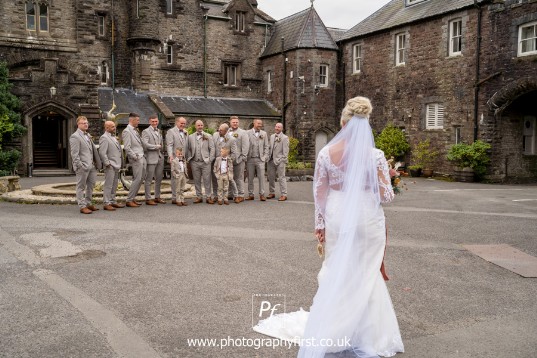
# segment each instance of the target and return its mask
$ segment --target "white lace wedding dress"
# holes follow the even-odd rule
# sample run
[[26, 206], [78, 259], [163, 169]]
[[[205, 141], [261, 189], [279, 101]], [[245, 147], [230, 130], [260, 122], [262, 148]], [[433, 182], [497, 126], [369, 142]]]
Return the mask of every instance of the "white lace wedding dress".
[[[258, 323], [254, 330], [265, 335], [299, 343], [301, 347], [298, 357], [390, 357], [404, 350], [398, 324], [390, 297], [380, 269], [383, 260], [386, 241], [384, 212], [380, 204], [392, 201], [394, 196], [390, 182], [389, 169], [383, 152], [373, 148], [371, 163], [375, 162], [378, 175], [378, 190], [371, 190], [366, 186], [359, 196], [361, 203], [359, 212], [355, 213], [360, 219], [356, 227], [350, 226], [355, 232], [344, 248], [338, 248], [338, 239], [343, 220], [348, 220], [349, 216], [344, 206], [346, 195], [342, 189], [345, 172], [332, 162], [328, 146], [320, 151], [317, 161], [314, 189], [316, 199], [315, 216], [315, 229], [325, 229], [325, 259], [318, 275], [319, 289], [313, 303], [310, 314], [303, 310], [291, 313], [275, 315]], [[322, 339], [329, 343], [324, 347], [319, 347]]]

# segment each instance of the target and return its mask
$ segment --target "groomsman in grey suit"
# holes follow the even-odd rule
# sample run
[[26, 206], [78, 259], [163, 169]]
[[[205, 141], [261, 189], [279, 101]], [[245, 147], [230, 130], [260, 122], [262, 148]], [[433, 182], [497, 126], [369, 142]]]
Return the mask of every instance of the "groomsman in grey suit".
[[142, 181], [145, 177], [146, 165], [146, 160], [144, 154], [144, 148], [142, 139], [139, 133], [138, 127], [140, 120], [139, 115], [135, 113], [129, 113], [129, 123], [122, 133], [122, 138], [125, 152], [128, 160], [132, 167], [133, 175], [131, 184], [127, 198], [126, 207], [138, 207], [141, 205], [134, 200], [141, 186]]
[[97, 150], [90, 136], [87, 132], [89, 125], [87, 118], [83, 116], [77, 117], [77, 125], [78, 129], [71, 135], [69, 141], [73, 167], [76, 175], [76, 196], [78, 205], [82, 214], [90, 214], [98, 209], [91, 203], [93, 191], [96, 180], [97, 169], [101, 169], [101, 161]]
[[205, 189], [206, 201], [209, 204], [215, 204], [211, 197], [211, 175], [212, 169], [211, 164], [215, 159], [215, 148], [212, 136], [204, 132], [204, 122], [198, 119], [195, 124], [196, 132], [192, 134], [188, 137], [188, 152], [187, 159], [191, 166], [197, 198], [192, 202], [195, 204], [202, 202], [202, 180]]
[[116, 200], [116, 193], [118, 182], [119, 172], [123, 163], [122, 148], [115, 136], [116, 127], [114, 121], [106, 121], [104, 125], [105, 131], [99, 140], [99, 152], [105, 173], [105, 177], [103, 195], [104, 210], [114, 211], [118, 208], [123, 208], [124, 204], [118, 204]]
[[[237, 149], [236, 142], [229, 132], [228, 134], [229, 127], [226, 123], [220, 124], [220, 126], [218, 131], [213, 134], [213, 140], [215, 144], [215, 155], [216, 157], [220, 156], [220, 150], [224, 147], [228, 148], [229, 158], [231, 160], [235, 160]], [[212, 171], [212, 182], [213, 196], [212, 194], [213, 201], [217, 200], [218, 194], [218, 180], [214, 171]], [[232, 188], [233, 179], [230, 175], [229, 182], [229, 187]], [[229, 200], [226, 196], [225, 201]], [[212, 167], [214, 167], [214, 163], [213, 161]]]
[[[175, 127], [167, 131], [166, 138], [168, 157], [170, 164], [175, 157], [175, 153], [177, 148], [182, 148], [182, 153], [186, 156], [188, 152], [188, 134], [185, 129], [187, 122], [184, 117], [177, 117], [175, 120]], [[176, 204], [176, 181], [172, 179], [171, 183], [172, 195], [172, 204]]]
[[[165, 204], [166, 202], [160, 198], [161, 190], [161, 183], [163, 178], [164, 162], [164, 155], [162, 151], [163, 143], [163, 138], [158, 127], [159, 121], [157, 115], [151, 115], [149, 119], [150, 126], [142, 131], [142, 139], [145, 152], [146, 162], [147, 163], [146, 174], [144, 181], [145, 185], [145, 199], [146, 205], [150, 205]], [[154, 200], [151, 198], [151, 185], [153, 178], [155, 179]]]
[[270, 199], [275, 198], [275, 180], [277, 174], [280, 188], [280, 196], [278, 201], [283, 201], [287, 200], [287, 187], [285, 171], [288, 160], [289, 148], [289, 138], [282, 132], [283, 128], [283, 124], [278, 122], [275, 126], [275, 133], [271, 135], [269, 147], [268, 176], [269, 186], [269, 194], [266, 198]]
[[239, 118], [233, 115], [230, 119], [230, 125], [229, 134], [235, 139], [236, 145], [236, 151], [233, 163], [233, 174], [234, 180], [229, 184], [234, 197], [234, 202], [237, 203], [244, 201], [244, 171], [249, 149], [249, 137], [246, 130], [239, 128]]
[[269, 140], [266, 132], [262, 130], [263, 124], [261, 119], [254, 119], [252, 129], [248, 131], [249, 141], [250, 146], [249, 148], [247, 160], [248, 178], [248, 189], [249, 195], [247, 200], [254, 200], [254, 176], [256, 173], [258, 178], [260, 201], [266, 201], [264, 189], [265, 163], [268, 159], [269, 151]]

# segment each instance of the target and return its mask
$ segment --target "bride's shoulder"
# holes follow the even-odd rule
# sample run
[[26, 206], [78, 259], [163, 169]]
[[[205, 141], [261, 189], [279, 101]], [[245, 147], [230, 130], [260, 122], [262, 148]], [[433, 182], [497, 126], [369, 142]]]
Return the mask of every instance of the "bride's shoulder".
[[376, 148], [375, 147], [373, 151], [373, 155], [375, 159], [375, 160], [380, 161], [386, 160], [384, 152], [381, 150]]

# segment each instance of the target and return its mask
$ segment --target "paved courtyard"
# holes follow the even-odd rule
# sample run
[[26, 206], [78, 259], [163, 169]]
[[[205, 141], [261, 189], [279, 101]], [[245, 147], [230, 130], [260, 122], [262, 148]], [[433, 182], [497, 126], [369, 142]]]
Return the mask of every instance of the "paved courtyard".
[[[285, 300], [285, 310], [309, 309], [316, 287], [316, 276], [321, 264], [312, 232], [313, 206], [310, 182], [289, 183], [289, 201], [246, 202], [224, 206], [202, 204], [185, 207], [163, 205], [81, 215], [74, 205], [29, 205], [0, 202], [0, 357], [296, 357], [297, 347], [257, 347], [267, 338], [252, 331], [252, 320], [256, 319], [260, 299], [273, 304]], [[537, 353], [537, 278], [526, 278], [488, 262], [466, 250], [462, 245], [485, 244], [506, 244], [537, 258], [537, 186], [509, 186], [447, 182], [421, 179], [406, 179], [409, 190], [385, 208], [389, 230], [389, 242], [386, 261], [390, 280], [388, 284], [407, 351], [400, 357], [535, 357]], [[33, 178], [21, 180], [23, 187], [54, 181], [74, 181], [74, 178]], [[221, 347], [194, 346], [192, 339], [212, 339]]]

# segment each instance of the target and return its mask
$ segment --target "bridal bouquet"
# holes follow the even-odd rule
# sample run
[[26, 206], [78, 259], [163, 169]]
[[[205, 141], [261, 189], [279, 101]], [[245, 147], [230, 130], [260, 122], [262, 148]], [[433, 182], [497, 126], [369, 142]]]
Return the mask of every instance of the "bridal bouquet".
[[393, 156], [392, 158], [388, 160], [389, 170], [389, 174], [391, 179], [391, 183], [394, 193], [394, 194], [399, 195], [397, 194], [402, 194], [403, 190], [407, 190], [406, 184], [404, 182], [401, 178], [400, 176], [400, 172], [398, 170], [401, 165], [401, 162], [395, 162]]

